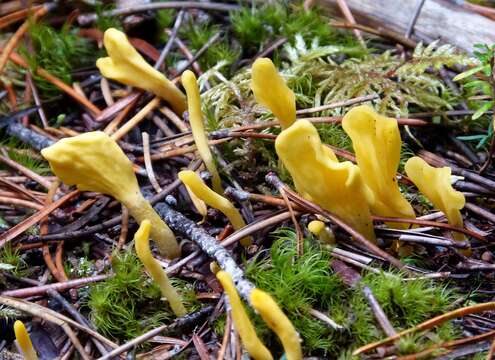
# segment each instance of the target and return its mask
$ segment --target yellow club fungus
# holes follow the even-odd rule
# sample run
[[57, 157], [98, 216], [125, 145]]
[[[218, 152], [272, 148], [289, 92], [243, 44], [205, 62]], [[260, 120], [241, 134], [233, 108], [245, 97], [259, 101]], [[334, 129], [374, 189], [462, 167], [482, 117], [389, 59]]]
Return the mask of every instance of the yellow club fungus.
[[29, 335], [22, 321], [17, 320], [14, 324], [14, 331], [17, 342], [23, 354], [25, 360], [38, 360], [37, 354], [33, 346]]
[[177, 317], [184, 316], [187, 312], [181, 300], [180, 296], [171, 284], [167, 275], [156, 259], [154, 259], [151, 253], [149, 245], [149, 236], [151, 228], [151, 222], [146, 219], [142, 221], [140, 226], [134, 237], [136, 253], [138, 257], [155, 282], [159, 285], [163, 296], [169, 303], [172, 310]]
[[228, 297], [232, 310], [232, 316], [234, 324], [244, 346], [251, 357], [256, 360], [270, 360], [274, 358], [257, 335], [253, 325], [250, 320], [244, 308], [230, 275], [224, 271], [217, 271], [216, 276]]
[[259, 58], [253, 63], [252, 70], [252, 77], [251, 88], [254, 94], [256, 101], [270, 110], [279, 121], [284, 130], [294, 123], [296, 119], [296, 111], [295, 96], [291, 89], [286, 84], [284, 80], [280, 75], [271, 60], [267, 58]]
[[[229, 200], [223, 197], [210, 189], [194, 171], [189, 170], [186, 170], [179, 172], [178, 177], [198, 198], [202, 200], [208, 205], [222, 212], [229, 220], [236, 231], [242, 228], [246, 225], [240, 213]], [[251, 244], [251, 237], [246, 237], [241, 240], [242, 245], [246, 246]]]
[[308, 230], [322, 242], [322, 243], [331, 245], [336, 243], [334, 234], [331, 230], [327, 228], [324, 222], [319, 220], [312, 220], [308, 225]]
[[369, 240], [374, 242], [375, 238], [372, 220], [365, 193], [365, 187], [362, 181], [359, 168], [350, 162], [338, 162], [332, 151], [322, 143], [316, 129], [309, 121], [299, 120], [278, 135], [275, 144], [277, 154], [291, 175], [297, 191], [305, 198], [314, 202], [329, 211], [337, 215]]
[[256, 288], [251, 291], [250, 300], [253, 307], [260, 315], [265, 322], [276, 334], [279, 338], [283, 346], [287, 360], [301, 360], [302, 356], [301, 343], [299, 335], [290, 321], [270, 295], [263, 291]]
[[[345, 115], [342, 122], [343, 128], [351, 138], [357, 161], [363, 180], [369, 191], [367, 192], [369, 204], [372, 212], [377, 215], [389, 217], [414, 218], [415, 214], [413, 208], [400, 192], [396, 176], [400, 161], [401, 141], [400, 133], [397, 120], [377, 114], [372, 107], [363, 105], [354, 108]], [[402, 228], [409, 225], [396, 223], [391, 226]]]
[[146, 62], [143, 58], [131, 44], [124, 33], [114, 28], [111, 28], [105, 31], [103, 41], [109, 57], [101, 58], [97, 60], [96, 65], [104, 77], [151, 92], [167, 101], [176, 113], [180, 115], [186, 110], [186, 99], [184, 94], [170, 81], [161, 73]]
[[[463, 226], [463, 220], [460, 211], [465, 205], [465, 198], [463, 194], [453, 189], [451, 182], [451, 170], [449, 167], [437, 168], [432, 167], [419, 157], [416, 156], [411, 158], [406, 162], [405, 167], [406, 174], [421, 192], [432, 202], [434, 206], [442, 211], [446, 216], [450, 224], [462, 228]], [[459, 241], [465, 240], [465, 236], [461, 233], [454, 232], [454, 238]]]
[[65, 183], [69, 185], [76, 185], [81, 191], [94, 191], [113, 196], [125, 206], [133, 218], [139, 223], [148, 218], [152, 223], [151, 237], [156, 243], [162, 255], [170, 258], [174, 258], [180, 255], [180, 248], [173, 233], [158, 215], [147, 200], [142, 195], [130, 161], [115, 141], [102, 131], [83, 133], [74, 137], [62, 139], [53, 145], [41, 151], [42, 155], [47, 159], [53, 172]]
[[212, 176], [213, 189], [218, 193], [223, 193], [223, 189], [221, 184], [221, 180], [218, 172], [210, 149], [208, 143], [208, 139], [204, 128], [203, 119], [201, 108], [199, 89], [194, 73], [188, 70], [187, 70], [181, 75], [181, 80], [187, 95], [187, 100], [189, 119], [194, 140], [199, 154], [205, 164], [206, 167]]

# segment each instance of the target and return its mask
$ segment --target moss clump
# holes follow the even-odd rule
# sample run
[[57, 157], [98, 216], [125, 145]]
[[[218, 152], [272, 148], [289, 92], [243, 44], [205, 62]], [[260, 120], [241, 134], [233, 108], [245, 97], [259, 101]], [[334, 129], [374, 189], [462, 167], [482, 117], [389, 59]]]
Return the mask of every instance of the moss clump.
[[[74, 32], [70, 31], [69, 27], [65, 25], [59, 30], [43, 23], [34, 23], [30, 25], [29, 34], [32, 41], [33, 51], [22, 50], [23, 55], [27, 58], [30, 66], [32, 70], [41, 67], [64, 82], [70, 84], [72, 80], [71, 72], [76, 68], [92, 64], [94, 60], [92, 54], [94, 54], [93, 47], [89, 41], [79, 36]], [[43, 97], [52, 96], [61, 91], [50, 83], [34, 74], [34, 79]]]
[[[304, 355], [325, 356], [340, 354], [341, 359], [350, 358], [351, 350], [366, 343], [380, 339], [384, 336], [376, 322], [368, 304], [359, 288], [351, 289], [344, 285], [338, 275], [332, 272], [330, 266], [331, 254], [311, 239], [305, 239], [305, 251], [303, 256], [296, 258], [295, 235], [292, 230], [281, 230], [275, 233], [275, 241], [271, 248], [269, 257], [257, 260], [248, 264], [246, 270], [247, 277], [254, 282], [256, 286], [272, 294], [297, 329], [303, 340]], [[409, 281], [400, 273], [383, 272], [379, 274], [372, 273], [364, 274], [361, 283], [369, 286], [397, 331], [408, 328], [448, 310], [456, 294], [444, 285], [423, 279]], [[459, 334], [450, 322], [437, 328], [427, 337], [422, 337], [415, 340], [404, 339], [401, 348], [402, 353], [414, 352], [432, 344], [453, 339]], [[274, 354], [280, 350], [278, 341], [257, 316], [252, 315], [255, 320], [257, 331]], [[334, 330], [312, 316], [308, 311], [312, 308], [322, 311], [339, 324], [343, 326], [345, 330]]]
[[25, 277], [28, 273], [28, 267], [26, 263], [18, 249], [14, 249], [10, 243], [8, 243], [0, 250], [0, 263], [4, 270], [10, 271], [13, 275], [19, 277]]
[[[140, 335], [146, 331], [170, 321], [174, 316], [167, 302], [161, 300], [161, 293], [159, 287], [150, 280], [138, 258], [131, 251], [121, 254], [114, 254], [112, 264], [114, 275], [105, 281], [91, 287], [87, 304], [91, 312], [91, 318], [97, 329], [105, 335], [122, 340], [130, 339]], [[188, 293], [185, 297], [186, 307], [194, 308], [198, 305], [189, 303], [190, 297]], [[185, 294], [191, 291], [185, 289]]]

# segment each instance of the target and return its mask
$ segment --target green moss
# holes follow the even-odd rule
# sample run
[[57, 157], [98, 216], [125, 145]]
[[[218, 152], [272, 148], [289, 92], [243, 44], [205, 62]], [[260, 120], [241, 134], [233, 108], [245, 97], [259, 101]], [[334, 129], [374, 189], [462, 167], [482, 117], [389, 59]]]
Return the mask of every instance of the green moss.
[[[105, 281], [91, 287], [87, 305], [91, 312], [91, 318], [97, 329], [105, 335], [121, 340], [131, 339], [150, 329], [170, 321], [174, 316], [167, 302], [161, 300], [161, 293], [159, 287], [151, 281], [149, 277], [145, 274], [144, 269], [138, 258], [131, 252], [120, 254], [114, 253], [112, 264], [114, 275]], [[185, 301], [185, 305], [189, 308], [195, 309], [198, 305]], [[191, 296], [184, 296], [186, 301]], [[183, 288], [177, 287], [181, 293]], [[184, 292], [189, 293], [190, 289]]]
[[[42, 159], [40, 159], [38, 155], [31, 152], [32, 151], [30, 147], [22, 143], [13, 137], [10, 137], [6, 140], [0, 142], [0, 146], [6, 148], [9, 157], [21, 165], [35, 172], [40, 175], [47, 175], [51, 173], [48, 163]], [[0, 165], [0, 169], [5, 167], [2, 165]]]
[[7, 243], [0, 251], [0, 264], [7, 264], [10, 269], [9, 271], [14, 275], [19, 277], [23, 277], [27, 275], [28, 271], [27, 264], [24, 260], [21, 254], [18, 249], [13, 249], [10, 243]]
[[123, 31], [123, 26], [120, 19], [116, 16], [110, 16], [103, 14], [107, 11], [113, 10], [116, 7], [110, 4], [108, 5], [103, 5], [100, 3], [95, 6], [95, 11], [97, 15], [96, 24], [97, 28], [103, 32], [110, 28], [115, 28]]
[[[41, 67], [64, 82], [70, 84], [72, 80], [71, 72], [76, 68], [88, 65], [93, 64], [94, 60], [93, 56], [94, 48], [88, 40], [78, 36], [76, 32], [70, 30], [68, 26], [64, 26], [59, 30], [43, 23], [32, 23], [29, 28], [29, 34], [32, 41], [33, 51], [29, 51], [25, 48], [20, 50], [27, 59], [32, 70]], [[53, 85], [35, 74], [34, 79], [40, 92], [42, 97], [51, 96], [61, 91]]]
[[[351, 289], [342, 283], [339, 276], [333, 273], [329, 265], [331, 256], [328, 251], [306, 238], [304, 255], [297, 259], [295, 251], [295, 235], [293, 230], [278, 230], [268, 256], [248, 264], [246, 270], [247, 277], [259, 287], [272, 295], [295, 326], [302, 338], [305, 355], [340, 357], [344, 359], [350, 358], [350, 350], [359, 346], [382, 338], [383, 334], [376, 322], [368, 304], [359, 288]], [[400, 273], [383, 272], [379, 274], [364, 274], [362, 282], [370, 287], [392, 323], [397, 330], [409, 328], [427, 319], [450, 310], [450, 305], [455, 297], [455, 293], [444, 285], [428, 280], [408, 280]], [[459, 334], [450, 322], [431, 331], [428, 337], [419, 337], [414, 341], [405, 338], [401, 347], [402, 352], [414, 352], [432, 344], [453, 339]], [[252, 314], [258, 333], [273, 352], [278, 355], [281, 351], [278, 341], [256, 315]], [[319, 309], [345, 328], [341, 331], [334, 330], [310, 315], [309, 308]], [[218, 331], [224, 330], [219, 327]]]

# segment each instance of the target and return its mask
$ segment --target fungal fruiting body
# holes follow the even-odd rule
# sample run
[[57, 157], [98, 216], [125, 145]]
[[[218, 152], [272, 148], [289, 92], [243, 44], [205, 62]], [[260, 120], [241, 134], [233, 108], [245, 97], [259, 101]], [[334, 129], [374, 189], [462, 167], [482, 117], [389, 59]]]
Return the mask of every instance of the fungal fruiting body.
[[312, 220], [308, 225], [308, 230], [322, 242], [323, 244], [332, 245], [336, 243], [335, 237], [332, 231], [328, 229], [327, 228], [324, 222], [319, 220]]
[[130, 161], [115, 141], [102, 131], [95, 131], [86, 133], [73, 137], [60, 140], [52, 146], [41, 150], [42, 155], [47, 159], [53, 172], [65, 183], [69, 185], [76, 185], [81, 191], [94, 191], [113, 196], [125, 206], [133, 218], [139, 223], [146, 219], [152, 223], [151, 236], [156, 243], [162, 255], [170, 258], [174, 258], [180, 255], [180, 248], [173, 233], [158, 215], [147, 200], [142, 195]]
[[[367, 194], [370, 207], [372, 213], [380, 216], [406, 218], [415, 218], [414, 210], [407, 200], [401, 194], [396, 176], [400, 161], [401, 141], [400, 133], [397, 120], [377, 114], [372, 107], [363, 105], [354, 108], [345, 115], [342, 122], [342, 127], [351, 138], [356, 157], [357, 164], [360, 170], [363, 181], [368, 189]], [[392, 223], [391, 226], [399, 228], [407, 228], [407, 224]]]
[[302, 356], [301, 341], [298, 333], [290, 321], [270, 295], [259, 289], [256, 288], [252, 290], [250, 297], [250, 301], [253, 307], [260, 315], [265, 322], [276, 334], [282, 343], [285, 353], [286, 358], [289, 360], [301, 360]]
[[239, 334], [243, 345], [251, 357], [256, 360], [270, 360], [274, 358], [257, 335], [253, 325], [250, 320], [244, 308], [230, 275], [224, 271], [217, 271], [216, 276], [228, 297], [230, 305], [232, 309], [232, 316], [235, 328]]
[[151, 222], [145, 218], [141, 223], [139, 228], [134, 237], [135, 243], [135, 247], [137, 255], [140, 260], [153, 279], [159, 286], [164, 297], [169, 303], [172, 310], [177, 317], [184, 316], [187, 312], [183, 304], [180, 296], [172, 285], [166, 273], [156, 259], [152, 256], [149, 245], [149, 237], [151, 226]]
[[303, 197], [316, 203], [325, 209], [337, 215], [369, 240], [374, 242], [375, 238], [370, 210], [365, 193], [365, 187], [362, 181], [359, 168], [350, 162], [338, 162], [332, 151], [322, 143], [316, 129], [309, 121], [299, 120], [278, 135], [275, 144], [277, 154], [291, 175], [296, 189]]
[[17, 342], [23, 354], [25, 360], [38, 360], [37, 354], [33, 346], [29, 335], [27, 331], [25, 326], [22, 321], [17, 320], [14, 324], [14, 331]]
[[[465, 205], [465, 198], [462, 193], [453, 189], [451, 182], [451, 170], [449, 167], [435, 168], [426, 163], [422, 158], [416, 156], [409, 159], [405, 165], [405, 170], [408, 177], [416, 186], [428, 199], [433, 205], [444, 213], [451, 225], [462, 228], [463, 226], [463, 220], [460, 211]], [[456, 240], [461, 241], [466, 239], [462, 233], [455, 232], [453, 235]]]
[[213, 189], [220, 194], [224, 192], [221, 184], [221, 180], [218, 172], [210, 149], [208, 143], [208, 139], [204, 127], [200, 98], [199, 89], [196, 78], [193, 72], [186, 70], [182, 75], [181, 80], [187, 95], [187, 101], [189, 120], [194, 140], [199, 154], [208, 170], [212, 176]]
[[296, 119], [296, 111], [295, 96], [292, 90], [286, 84], [284, 80], [280, 75], [271, 60], [267, 58], [259, 58], [254, 63], [252, 67], [252, 77], [251, 88], [254, 94], [256, 101], [270, 110], [280, 123], [282, 128], [285, 129], [292, 125]]
[[[186, 170], [179, 172], [178, 177], [198, 198], [202, 200], [208, 205], [222, 212], [229, 220], [235, 230], [238, 230], [246, 226], [246, 225], [239, 211], [229, 200], [210, 189], [194, 171], [189, 170]], [[252, 241], [250, 237], [246, 237], [241, 240], [241, 244], [245, 246], [250, 245]]]
[[111, 28], [105, 31], [103, 42], [109, 57], [101, 58], [97, 60], [96, 65], [104, 77], [151, 92], [167, 101], [175, 112], [180, 115], [186, 110], [186, 99], [184, 94], [170, 81], [160, 72], [155, 69], [149, 64], [143, 58], [131, 44], [124, 33], [114, 28]]

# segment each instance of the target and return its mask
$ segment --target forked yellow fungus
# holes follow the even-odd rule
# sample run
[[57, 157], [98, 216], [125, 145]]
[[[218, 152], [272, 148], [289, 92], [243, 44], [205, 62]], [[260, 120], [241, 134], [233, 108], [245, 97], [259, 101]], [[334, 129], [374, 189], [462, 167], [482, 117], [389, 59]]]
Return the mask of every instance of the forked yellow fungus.
[[[342, 122], [343, 129], [351, 138], [357, 161], [363, 180], [369, 191], [367, 193], [371, 212], [377, 215], [389, 217], [416, 218], [413, 208], [400, 192], [396, 175], [400, 163], [401, 140], [398, 124], [395, 119], [383, 116], [375, 112], [373, 108], [364, 105], [353, 108], [345, 115]], [[407, 228], [408, 224], [393, 223], [392, 227]]]
[[206, 167], [212, 176], [213, 189], [220, 194], [224, 192], [221, 184], [221, 180], [218, 172], [210, 149], [208, 143], [208, 139], [204, 128], [203, 119], [201, 108], [199, 89], [194, 73], [188, 70], [187, 70], [182, 74], [181, 79], [182, 83], [187, 95], [187, 103], [190, 123], [193, 136], [199, 154], [205, 164]]
[[152, 224], [151, 237], [156, 243], [162, 255], [170, 258], [174, 258], [180, 255], [180, 248], [173, 233], [158, 215], [147, 200], [142, 195], [130, 161], [115, 141], [102, 131], [95, 131], [86, 133], [73, 137], [60, 140], [52, 146], [41, 150], [42, 155], [47, 159], [53, 172], [65, 183], [69, 185], [76, 185], [81, 191], [94, 191], [113, 196], [126, 207], [133, 218], [139, 223], [148, 218]]
[[[195, 172], [190, 170], [186, 170], [179, 172], [178, 177], [198, 198], [202, 200], [208, 205], [222, 212], [229, 220], [236, 231], [242, 228], [246, 225], [239, 211], [229, 200], [218, 194], [209, 188]], [[251, 237], [246, 237], [241, 240], [242, 245], [246, 246], [251, 244]]]
[[144, 59], [131, 44], [124, 33], [114, 28], [111, 28], [105, 31], [103, 41], [109, 57], [101, 58], [97, 60], [96, 65], [104, 77], [151, 92], [167, 101], [176, 113], [180, 115], [186, 110], [186, 99], [184, 94], [170, 81], [161, 73], [148, 64]]
[[[426, 163], [422, 158], [416, 156], [411, 158], [406, 162], [405, 167], [406, 174], [416, 186], [433, 204], [437, 208], [445, 214], [450, 224], [462, 228], [463, 226], [463, 220], [460, 211], [465, 205], [465, 198], [463, 194], [453, 189], [451, 182], [451, 170], [449, 167], [435, 168]], [[456, 240], [461, 241], [466, 239], [462, 233], [454, 232], [453, 235]]]
[[362, 181], [359, 168], [350, 162], [339, 162], [331, 150], [322, 143], [316, 129], [309, 121], [299, 120], [278, 135], [275, 144], [277, 154], [291, 175], [296, 189], [303, 197], [316, 203], [325, 209], [337, 215], [369, 240], [374, 242], [375, 238], [372, 220], [365, 193], [365, 187]]
[[243, 345], [251, 357], [256, 360], [270, 360], [274, 358], [257, 335], [253, 325], [250, 320], [244, 308], [230, 275], [224, 271], [217, 271], [216, 276], [228, 297], [232, 310], [232, 315], [235, 328], [239, 334]]
[[296, 119], [296, 111], [295, 96], [292, 90], [286, 84], [284, 80], [280, 75], [271, 60], [267, 58], [259, 58], [253, 63], [252, 70], [252, 77], [251, 88], [254, 94], [256, 101], [270, 110], [279, 121], [284, 130], [294, 123]]
[[315, 236], [324, 244], [326, 244], [331, 245], [336, 243], [335, 237], [332, 231], [328, 229], [327, 228], [324, 222], [319, 220], [312, 220], [308, 225], [308, 230]]
[[151, 222], [145, 218], [141, 223], [139, 228], [134, 237], [136, 253], [146, 269], [150, 274], [152, 278], [159, 286], [163, 296], [169, 303], [172, 310], [177, 317], [184, 316], [187, 312], [183, 304], [180, 296], [172, 285], [166, 273], [156, 259], [152, 256], [149, 245], [149, 237], [151, 226]]
[[300, 337], [296, 330], [290, 321], [270, 295], [263, 291], [256, 288], [251, 291], [250, 300], [253, 307], [260, 315], [265, 322], [276, 334], [279, 338], [283, 346], [287, 360], [298, 360], [302, 359], [302, 353]]
[[17, 342], [23, 354], [25, 360], [38, 360], [37, 354], [33, 346], [29, 335], [22, 321], [17, 320], [14, 324], [14, 331]]

